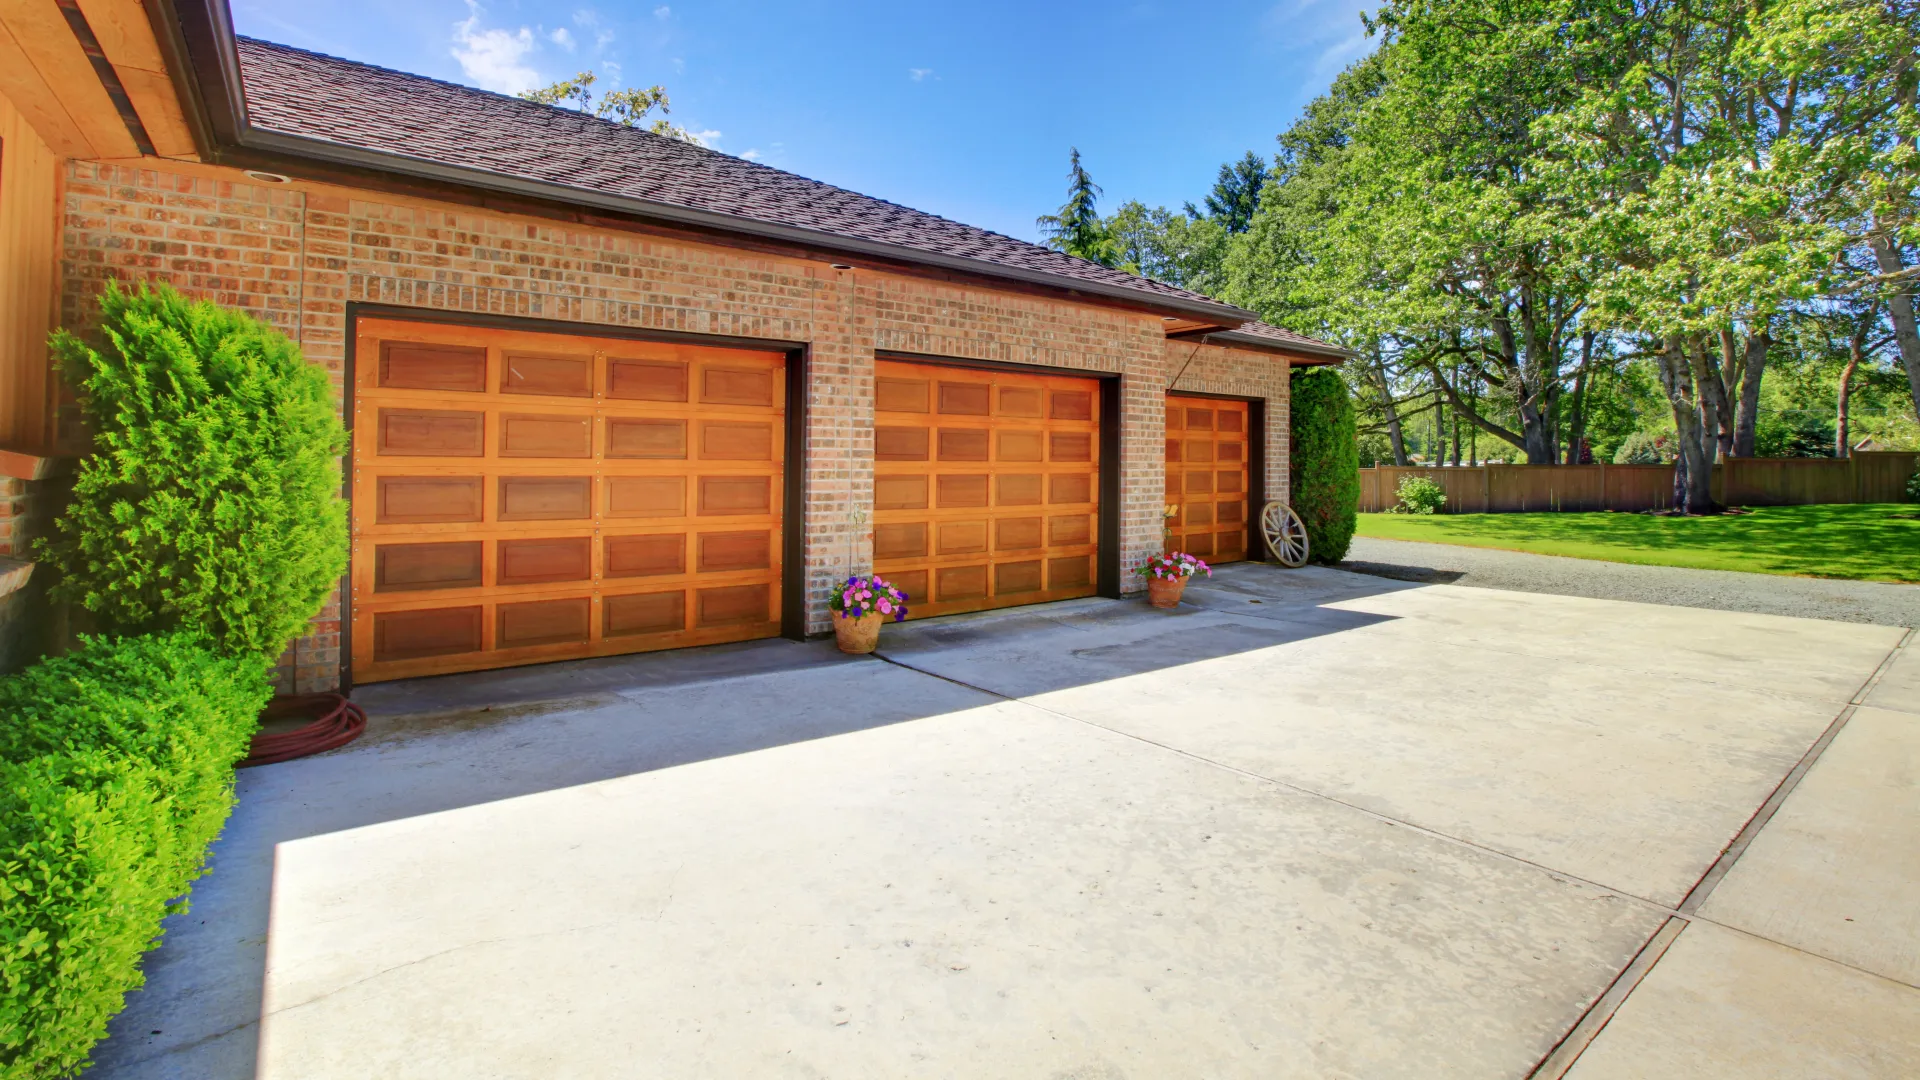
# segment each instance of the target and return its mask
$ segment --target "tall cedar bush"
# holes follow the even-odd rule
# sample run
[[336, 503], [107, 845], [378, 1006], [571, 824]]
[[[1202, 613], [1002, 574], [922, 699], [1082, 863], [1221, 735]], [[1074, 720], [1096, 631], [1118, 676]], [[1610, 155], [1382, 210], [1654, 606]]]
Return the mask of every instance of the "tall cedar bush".
[[111, 280], [102, 298], [102, 321], [95, 342], [58, 330], [51, 343], [95, 433], [95, 451], [80, 464], [72, 504], [40, 551], [62, 571], [54, 593], [97, 614], [103, 628], [117, 633], [198, 632], [224, 651], [276, 657], [318, 611], [344, 570], [348, 542], [338, 460], [347, 443], [327, 378], [280, 332], [241, 313], [188, 300], [166, 285], [125, 290]]
[[165, 638], [85, 639], [80, 649], [0, 681], [0, 1080], [65, 1076], [82, 1067], [129, 991], [143, 984], [138, 962], [159, 935], [162, 918], [185, 907], [183, 895], [202, 870], [206, 848], [219, 832], [232, 804], [233, 765], [244, 754], [270, 690], [259, 656], [220, 656], [185, 634]]
[[1355, 528], [1359, 495], [1358, 458], [1354, 414], [1345, 381], [1332, 368], [1296, 370], [1291, 379], [1291, 505], [1306, 526], [1311, 559], [1328, 564], [1340, 562], [1347, 554]]

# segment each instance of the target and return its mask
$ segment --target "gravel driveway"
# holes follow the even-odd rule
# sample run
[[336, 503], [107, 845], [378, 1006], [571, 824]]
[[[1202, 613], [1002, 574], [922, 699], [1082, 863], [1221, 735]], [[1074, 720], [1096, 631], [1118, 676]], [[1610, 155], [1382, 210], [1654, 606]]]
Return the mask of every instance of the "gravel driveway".
[[1454, 545], [1355, 537], [1343, 569], [1398, 579], [1520, 591], [1906, 627], [1920, 626], [1920, 586], [1628, 564]]

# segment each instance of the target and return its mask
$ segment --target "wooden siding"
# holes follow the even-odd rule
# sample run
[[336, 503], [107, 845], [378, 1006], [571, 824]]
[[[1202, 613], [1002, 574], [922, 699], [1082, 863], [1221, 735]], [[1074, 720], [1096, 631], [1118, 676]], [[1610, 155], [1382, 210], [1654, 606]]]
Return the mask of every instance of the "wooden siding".
[[31, 451], [45, 449], [48, 439], [48, 355], [46, 343], [56, 308], [58, 187], [59, 163], [54, 152], [6, 97], [0, 95], [0, 446]]

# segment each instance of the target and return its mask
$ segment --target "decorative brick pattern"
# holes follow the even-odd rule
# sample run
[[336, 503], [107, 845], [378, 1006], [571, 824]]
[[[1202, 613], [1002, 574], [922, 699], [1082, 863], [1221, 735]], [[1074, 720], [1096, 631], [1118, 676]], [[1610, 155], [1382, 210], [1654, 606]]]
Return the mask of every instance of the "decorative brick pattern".
[[[256, 183], [231, 170], [183, 165], [174, 170], [74, 161], [65, 186], [63, 322], [71, 327], [91, 321], [96, 295], [106, 277], [166, 280], [187, 293], [251, 312], [284, 330], [342, 383], [349, 302], [570, 321], [581, 324], [734, 336], [803, 343], [810, 364], [804, 514], [809, 630], [829, 630], [826, 600], [833, 582], [869, 564], [872, 497], [873, 375], [876, 352], [1009, 362], [1122, 376], [1122, 561], [1131, 566], [1159, 548], [1165, 394], [1171, 369], [1193, 346], [1168, 346], [1159, 319], [1151, 315], [862, 269], [836, 270], [824, 263], [612, 228], [595, 228], [307, 183], [283, 187]], [[1285, 492], [1285, 361], [1256, 351], [1204, 347], [1179, 387], [1264, 397], [1281, 404], [1269, 410], [1269, 490]], [[306, 693], [338, 685], [341, 610], [337, 596], [281, 662], [281, 687]]]

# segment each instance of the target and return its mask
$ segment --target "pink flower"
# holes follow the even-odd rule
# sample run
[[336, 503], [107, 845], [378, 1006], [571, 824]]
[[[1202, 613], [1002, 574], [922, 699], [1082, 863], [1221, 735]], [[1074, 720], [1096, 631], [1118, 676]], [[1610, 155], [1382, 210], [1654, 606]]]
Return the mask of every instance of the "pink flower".
[[893, 606], [890, 601], [883, 599], [878, 603], [878, 610], [883, 614], [891, 614], [893, 610]]

